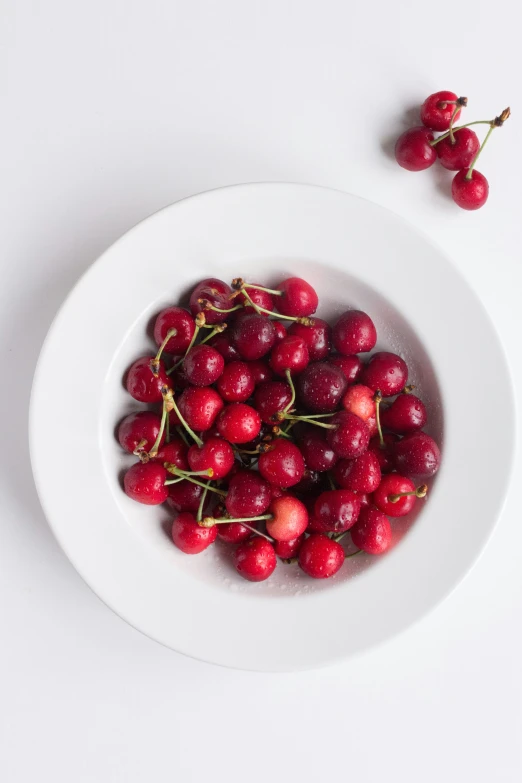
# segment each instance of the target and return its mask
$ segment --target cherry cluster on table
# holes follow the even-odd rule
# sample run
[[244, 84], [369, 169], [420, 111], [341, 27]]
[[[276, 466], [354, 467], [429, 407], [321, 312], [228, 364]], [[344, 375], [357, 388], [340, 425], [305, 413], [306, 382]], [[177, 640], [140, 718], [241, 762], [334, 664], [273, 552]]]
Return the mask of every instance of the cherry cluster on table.
[[[319, 297], [309, 282], [293, 277], [271, 289], [236, 278], [231, 285], [217, 279], [202, 280], [191, 293], [189, 309], [171, 305], [156, 317], [154, 332], [158, 353], [138, 358], [127, 371], [126, 388], [136, 401], [158, 407], [130, 414], [119, 424], [118, 437], [121, 447], [139, 458], [124, 476], [124, 490], [130, 498], [147, 505], [167, 504], [175, 513], [171, 531], [174, 544], [185, 553], [198, 554], [218, 538], [232, 546], [232, 558], [238, 573], [252, 582], [269, 578], [279, 560], [297, 563], [310, 577], [331, 578], [347, 558], [361, 551], [376, 555], [385, 552], [392, 543], [390, 518], [409, 514], [417, 499], [425, 497], [428, 485], [413, 483], [433, 476], [440, 464], [440, 451], [434, 440], [422, 430], [428, 420], [425, 406], [408, 385], [408, 367], [400, 356], [383, 350], [370, 354], [377, 342], [376, 328], [368, 314], [358, 310], [344, 311], [332, 326], [315, 316]], [[352, 553], [340, 543], [349, 530]]]
[[[446, 169], [457, 172], [453, 179], [451, 192], [454, 202], [460, 207], [466, 210], [477, 210], [486, 203], [489, 193], [489, 184], [487, 178], [474, 168], [479, 156], [494, 129], [503, 125], [510, 115], [510, 108], [506, 109], [498, 116], [491, 120], [481, 120], [454, 127], [454, 123], [459, 119], [462, 108], [467, 106], [468, 101], [467, 97], [459, 97], [451, 91], [440, 91], [431, 95], [425, 100], [420, 109], [421, 126], [417, 126], [407, 130], [398, 139], [395, 146], [395, 157], [400, 166], [410, 171], [422, 171], [432, 166], [437, 160]], [[477, 135], [469, 126], [486, 124], [490, 128], [481, 146]], [[434, 138], [434, 132], [442, 132], [441, 136]]]

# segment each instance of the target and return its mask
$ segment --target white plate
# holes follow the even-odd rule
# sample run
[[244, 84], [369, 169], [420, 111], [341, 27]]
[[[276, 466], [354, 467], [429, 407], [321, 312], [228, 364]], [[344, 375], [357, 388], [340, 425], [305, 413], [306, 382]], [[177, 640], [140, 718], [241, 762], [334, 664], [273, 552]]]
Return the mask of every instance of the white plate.
[[[58, 541], [82, 577], [115, 612], [149, 636], [187, 655], [227, 666], [260, 670], [288, 670], [317, 666], [347, 656], [382, 641], [416, 621], [451, 591], [477, 558], [492, 531], [506, 492], [514, 446], [514, 409], [511, 383], [502, 349], [488, 317], [474, 293], [440, 251], [393, 214], [369, 202], [338, 192], [310, 186], [283, 184], [240, 185], [199, 195], [162, 210], [127, 233], [92, 266], [72, 291], [50, 329], [35, 374], [30, 419], [32, 465], [41, 502]], [[402, 352], [430, 411], [432, 432], [443, 441], [443, 465], [418, 518], [399, 544], [384, 558], [359, 557], [347, 562], [335, 579], [322, 582], [309, 579], [294, 566], [279, 565], [275, 576], [261, 584], [246, 583], [232, 571], [226, 552], [216, 545], [200, 556], [183, 556], [168, 538], [168, 510], [136, 505], [123, 494], [119, 482], [126, 460], [114, 438], [115, 425], [126, 412], [141, 407], [124, 392], [121, 376], [134, 358], [151, 349], [150, 320], [165, 304], [177, 302], [201, 277], [243, 278], [270, 285], [291, 274], [303, 276], [317, 288], [321, 304], [319, 314], [330, 317], [352, 305], [368, 311], [378, 326], [379, 345]], [[399, 539], [412, 521], [393, 523]], [[56, 446], [56, 421], [60, 425], [60, 450]]]

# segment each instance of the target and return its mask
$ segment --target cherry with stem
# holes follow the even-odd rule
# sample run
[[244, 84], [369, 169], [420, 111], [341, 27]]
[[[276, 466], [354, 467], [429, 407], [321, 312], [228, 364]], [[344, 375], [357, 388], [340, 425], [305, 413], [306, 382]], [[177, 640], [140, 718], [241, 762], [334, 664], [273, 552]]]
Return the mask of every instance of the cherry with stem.
[[171, 375], [179, 366], [181, 366], [187, 355], [196, 342], [197, 336], [201, 328], [206, 325], [205, 320], [205, 316], [203, 312], [201, 312], [196, 315], [195, 320], [195, 324], [196, 324], [194, 332], [185, 352], [182, 358], [177, 362], [167, 371], [167, 375]]
[[249, 517], [229, 518], [217, 519], [213, 517], [205, 517], [200, 521], [198, 519], [198, 523], [201, 527], [210, 528], [218, 524], [224, 524], [239, 523], [250, 530], [255, 534], [264, 538], [272, 544], [275, 540], [247, 523], [258, 521], [269, 520], [273, 518], [271, 514], [270, 514], [253, 517]]
[[184, 428], [193, 439], [199, 447], [203, 447], [203, 441], [190, 427], [182, 415], [174, 399], [173, 391], [167, 387], [162, 387], [162, 393], [167, 411], [174, 410]]
[[420, 499], [426, 497], [428, 490], [428, 485], [424, 484], [419, 486], [419, 487], [412, 491], [399, 493], [390, 494], [388, 497], [389, 502], [393, 503], [397, 503], [402, 497], [413, 496]]
[[160, 365], [160, 360], [164, 350], [167, 344], [171, 338], [177, 335], [177, 329], [173, 328], [167, 331], [167, 333], [158, 350], [157, 354], [151, 362], [151, 369], [154, 377], [158, 377], [159, 373]]

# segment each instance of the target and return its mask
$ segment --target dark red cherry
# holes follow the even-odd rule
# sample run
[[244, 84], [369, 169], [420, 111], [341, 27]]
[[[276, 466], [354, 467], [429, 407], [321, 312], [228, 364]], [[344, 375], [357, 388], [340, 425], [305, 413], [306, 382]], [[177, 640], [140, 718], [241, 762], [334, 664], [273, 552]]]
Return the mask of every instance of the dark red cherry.
[[139, 359], [134, 362], [129, 369], [126, 380], [126, 388], [133, 398], [140, 402], [149, 403], [161, 402], [163, 400], [161, 391], [164, 386], [170, 387], [170, 382], [169, 378], [166, 374], [164, 363], [160, 361], [157, 377], [153, 374], [151, 364], [155, 358], [151, 356], [147, 356]]
[[258, 412], [250, 406], [243, 403], [234, 403], [226, 406], [222, 411], [217, 421], [217, 427], [220, 435], [231, 443], [235, 443], [239, 444], [246, 443], [256, 438], [260, 431], [261, 427], [261, 419]]
[[172, 529], [172, 539], [175, 545], [182, 551], [187, 554], [198, 554], [205, 550], [208, 546], [214, 542], [217, 536], [217, 525], [209, 528], [202, 527], [197, 523], [192, 513], [186, 512], [181, 512], [173, 522]]
[[403, 435], [422, 429], [427, 424], [427, 412], [424, 404], [415, 394], [400, 394], [389, 407], [381, 407], [380, 416], [381, 425], [395, 433]]
[[427, 478], [433, 476], [439, 468], [440, 464], [440, 451], [436, 441], [424, 432], [416, 432], [407, 435], [395, 444], [393, 453], [394, 457], [394, 463], [397, 470], [408, 477], [423, 478]]
[[367, 386], [359, 383], [349, 387], [342, 400], [342, 404], [344, 409], [354, 414], [366, 422], [375, 417], [376, 409], [374, 398], [375, 392]]
[[314, 578], [327, 578], [331, 577], [340, 570], [344, 562], [345, 556], [342, 546], [337, 542], [332, 540], [326, 535], [319, 533], [314, 533], [302, 542], [299, 550], [298, 561], [300, 567], [305, 573]]
[[334, 480], [338, 483], [341, 488], [348, 489], [360, 493], [371, 493], [375, 491], [379, 485], [381, 480], [381, 471], [378, 458], [372, 451], [367, 451], [357, 458], [352, 460], [341, 459], [334, 468], [333, 473]]
[[173, 464], [180, 469], [185, 471], [189, 470], [189, 465], [187, 457], [188, 447], [182, 439], [177, 437], [171, 439], [169, 443], [165, 443], [159, 450], [156, 456], [151, 458], [155, 461], [163, 465], [167, 462]]
[[303, 495], [307, 495], [313, 492], [316, 492], [323, 488], [323, 484], [324, 472], [314, 471], [305, 466], [305, 470], [302, 478], [299, 483], [293, 486], [292, 490], [296, 493]]
[[335, 355], [331, 355], [328, 360], [330, 364], [333, 364], [340, 368], [349, 383], [355, 383], [359, 379], [363, 369], [363, 361], [356, 355], [347, 356]]
[[265, 580], [272, 574], [276, 567], [277, 563], [277, 558], [272, 544], [264, 538], [256, 535], [240, 544], [233, 554], [233, 559], [234, 565], [239, 574], [249, 581], [257, 582]]
[[341, 354], [347, 356], [359, 353], [371, 351], [375, 346], [377, 338], [377, 334], [375, 326], [371, 318], [365, 312], [358, 310], [349, 310], [341, 315], [333, 327], [332, 336], [333, 344], [336, 350]]
[[205, 315], [206, 324], [216, 324], [226, 321], [227, 314], [218, 312], [211, 310], [205, 310], [203, 305], [199, 302], [200, 299], [209, 301], [215, 307], [222, 309], [228, 309], [233, 305], [228, 297], [232, 291], [229, 285], [219, 279], [209, 278], [200, 282], [193, 291], [190, 297], [190, 308], [193, 315], [194, 316], [203, 311]]
[[480, 143], [477, 135], [471, 128], [463, 128], [454, 132], [454, 141], [449, 136], [439, 141], [435, 146], [436, 151], [440, 162], [446, 169], [453, 171], [457, 171], [468, 168], [479, 149]]
[[340, 368], [327, 362], [317, 362], [309, 365], [297, 380], [297, 390], [300, 401], [311, 413], [327, 413], [336, 411], [346, 390], [348, 383], [344, 374]]
[[168, 498], [168, 488], [164, 485], [168, 475], [166, 469], [160, 464], [153, 462], [144, 463], [138, 462], [130, 467], [125, 474], [124, 479], [124, 489], [126, 494], [135, 501], [148, 505], [157, 505], [162, 503]]
[[[450, 91], [443, 90], [432, 94], [425, 100], [421, 107], [420, 115], [423, 125], [432, 130], [441, 132], [449, 129], [452, 116], [456, 107], [457, 95]], [[453, 121], [456, 123], [462, 110], [458, 109]]]
[[263, 477], [270, 483], [283, 488], [288, 488], [297, 484], [302, 479], [305, 468], [304, 460], [298, 447], [289, 440], [282, 438], [277, 438], [267, 445], [267, 450], [260, 455], [258, 464], [259, 470]]
[[274, 325], [269, 319], [256, 313], [250, 313], [245, 315], [240, 319], [236, 321], [232, 329], [232, 335], [233, 343], [242, 358], [248, 360], [256, 360], [266, 355], [272, 348], [275, 342], [276, 336]]
[[[253, 288], [249, 286], [246, 290], [251, 300], [261, 308], [274, 312], [274, 298], [269, 292], [255, 287], [256, 284], [252, 284]], [[256, 312], [243, 293], [240, 293], [233, 301], [233, 303], [240, 303], [244, 305], [245, 312]]]
[[222, 479], [229, 473], [234, 463], [235, 458], [233, 450], [229, 443], [221, 438], [210, 438], [200, 447], [195, 444], [188, 449], [188, 461], [192, 471], [199, 471], [212, 470], [211, 478], [215, 481]]
[[326, 434], [324, 430], [312, 425], [305, 425], [296, 432], [296, 438], [303, 457], [308, 468], [313, 471], [322, 472], [330, 470], [336, 464], [338, 457], [326, 440]]
[[327, 430], [327, 442], [338, 456], [348, 459], [353, 459], [359, 456], [367, 450], [370, 438], [370, 432], [364, 421], [354, 414], [346, 411], [340, 411], [327, 421], [335, 428]]
[[166, 337], [169, 330], [174, 329], [178, 332], [169, 339], [164, 349], [167, 353], [179, 355], [184, 354], [190, 343], [194, 334], [195, 328], [195, 323], [193, 318], [188, 311], [180, 307], [174, 306], [165, 309], [157, 316], [154, 327], [154, 339], [158, 346], [161, 346]]
[[409, 171], [415, 172], [424, 170], [433, 165], [437, 158], [435, 147], [430, 144], [434, 139], [433, 133], [428, 129], [422, 126], [417, 126], [406, 131], [398, 138], [395, 147], [395, 157], [400, 166]]
[[[181, 364], [171, 373], [170, 378], [170, 383], [172, 388], [176, 390], [182, 390], [186, 388], [191, 385], [190, 382], [185, 373], [183, 365]], [[175, 357], [175, 363], [181, 359]]]
[[270, 380], [273, 378], [273, 372], [267, 363], [262, 360], [249, 361], [248, 364], [254, 380], [255, 386]]
[[390, 547], [392, 539], [392, 529], [390, 523], [385, 514], [375, 508], [367, 507], [361, 510], [358, 520], [351, 530], [351, 537], [353, 542], [358, 549], [373, 555], [378, 555], [383, 553]]
[[273, 517], [265, 523], [268, 535], [278, 541], [291, 541], [300, 537], [306, 529], [308, 524], [308, 513], [305, 505], [295, 497], [287, 493], [281, 497], [273, 499], [269, 508], [269, 512]]
[[223, 332], [215, 335], [206, 343], [217, 350], [223, 357], [226, 363], [240, 359], [239, 353], [232, 343], [231, 335], [227, 332]]
[[268, 381], [257, 386], [254, 395], [254, 404], [261, 417], [262, 421], [268, 424], [274, 424], [277, 420], [276, 414], [283, 411], [290, 403], [292, 395], [290, 387], [288, 384], [282, 381]]
[[308, 350], [309, 358], [311, 362], [319, 361], [324, 359], [328, 356], [331, 346], [331, 335], [332, 331], [330, 326], [326, 321], [313, 317], [313, 324], [308, 326], [297, 322], [292, 323], [288, 330], [288, 334], [302, 338], [305, 342]]
[[235, 523], [221, 523], [215, 526], [217, 529], [217, 534], [220, 539], [229, 544], [236, 544], [246, 540], [252, 535], [252, 530], [241, 523]]
[[218, 415], [224, 407], [224, 403], [221, 397], [214, 389], [206, 387], [200, 388], [191, 386], [184, 390], [177, 401], [180, 412], [190, 427], [197, 432], [205, 431], [211, 428]]
[[383, 435], [384, 447], [381, 447], [379, 436], [376, 436], [371, 438], [368, 450], [375, 454], [379, 462], [381, 473], [384, 474], [390, 473], [394, 468], [393, 449], [394, 445], [399, 439], [397, 435], [387, 433]]
[[309, 363], [309, 356], [307, 347], [305, 342], [301, 337], [289, 335], [279, 342], [272, 350], [270, 358], [270, 366], [277, 375], [284, 376], [288, 369], [293, 376], [300, 374], [306, 367]]
[[[199, 485], [187, 480], [185, 480], [168, 486], [168, 491], [167, 503], [174, 511], [181, 512], [189, 511], [194, 513], [198, 511], [204, 489]], [[207, 510], [210, 505], [211, 501], [210, 495], [214, 493], [208, 492], [206, 500], [204, 510]]]
[[272, 321], [276, 333], [276, 337], [274, 345], [278, 344], [289, 335], [284, 325], [280, 322], [276, 321]]
[[[149, 411], [142, 411], [130, 414], [123, 419], [118, 428], [118, 440], [123, 449], [130, 453], [137, 454], [143, 452], [148, 452], [154, 444], [159, 433], [161, 422], [158, 415]], [[161, 440], [161, 445], [164, 441], [165, 437], [164, 434]]]
[[217, 383], [217, 388], [222, 398], [227, 402], [245, 402], [253, 394], [255, 387], [255, 383], [253, 374], [248, 363], [241, 361], [232, 361], [225, 366], [222, 374]]
[[229, 483], [228, 491], [225, 501], [226, 510], [232, 518], [242, 518], [263, 515], [267, 510], [272, 499], [269, 484], [257, 471], [249, 470], [239, 470]]
[[297, 538], [290, 541], [277, 541], [273, 544], [276, 555], [283, 559], [288, 559], [296, 557], [299, 551], [301, 545], [304, 540], [304, 535], [302, 535]]
[[406, 364], [401, 357], [393, 353], [381, 351], [372, 355], [363, 370], [361, 382], [375, 391], [380, 390], [383, 396], [392, 396], [400, 393], [406, 385], [408, 378], [408, 369]]
[[295, 317], [311, 316], [316, 311], [318, 304], [318, 298], [317, 294], [310, 284], [301, 278], [293, 277], [283, 281], [277, 288], [279, 290], [283, 292], [282, 296], [275, 297], [275, 304], [279, 312], [284, 315]]
[[321, 493], [315, 502], [314, 511], [315, 520], [317, 527], [322, 528], [323, 532], [333, 531], [336, 532], [343, 532], [350, 529], [356, 523], [361, 507], [361, 501], [357, 494], [349, 490], [340, 489], [338, 490], [329, 490]]
[[222, 355], [214, 348], [205, 344], [199, 344], [191, 348], [184, 359], [183, 366], [185, 374], [189, 381], [192, 385], [201, 387], [208, 386], [216, 382], [223, 372], [225, 365]]
[[402, 517], [409, 513], [412, 509], [417, 499], [415, 494], [406, 494], [398, 499], [394, 499], [394, 495], [400, 495], [403, 493], [415, 493], [416, 488], [414, 484], [410, 479], [395, 473], [391, 473], [383, 477], [379, 486], [373, 494], [372, 499], [375, 506], [381, 511], [389, 516], [396, 517]]

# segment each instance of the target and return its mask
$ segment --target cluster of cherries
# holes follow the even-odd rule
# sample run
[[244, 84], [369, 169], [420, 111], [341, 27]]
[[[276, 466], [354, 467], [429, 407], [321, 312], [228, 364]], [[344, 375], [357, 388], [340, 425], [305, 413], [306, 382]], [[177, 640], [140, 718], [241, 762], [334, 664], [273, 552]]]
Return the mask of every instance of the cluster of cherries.
[[[379, 555], [391, 547], [392, 529], [388, 517], [403, 517], [427, 491], [427, 485], [413, 482], [431, 477], [439, 468], [440, 452], [434, 440], [422, 430], [427, 420], [426, 407], [407, 385], [409, 371], [402, 357], [383, 350], [361, 359], [376, 346], [377, 334], [371, 318], [362, 311], [350, 310], [342, 314], [333, 326], [313, 316], [318, 306], [318, 294], [304, 279], [286, 278], [275, 290], [236, 279], [231, 287], [219, 279], [206, 279], [197, 285], [190, 298], [190, 311], [174, 305], [159, 313], [153, 330], [158, 352], [137, 359], [127, 371], [126, 386], [134, 400], [161, 408], [129, 414], [120, 424], [117, 436], [122, 447], [139, 459], [124, 475], [124, 490], [130, 498], [150, 506], [166, 502], [176, 513], [171, 530], [174, 544], [187, 554], [201, 553], [218, 538], [234, 547], [232, 557], [238, 573], [251, 582], [269, 578], [279, 559], [296, 563], [314, 578], [328, 578], [340, 569], [345, 559], [361, 551]], [[349, 530], [357, 551], [347, 554], [340, 541]]]
[[[503, 125], [510, 115], [510, 108], [506, 109], [497, 117], [491, 120], [476, 121], [455, 127], [454, 123], [458, 120], [462, 107], [467, 106], [467, 98], [461, 97], [450, 91], [440, 91], [429, 96], [421, 106], [420, 117], [423, 124], [405, 131], [398, 139], [395, 146], [395, 157], [400, 166], [410, 171], [420, 171], [431, 167], [437, 159], [445, 169], [457, 172], [452, 181], [452, 197], [456, 204], [465, 210], [476, 210], [483, 206], [488, 198], [489, 186], [486, 177], [474, 168], [477, 160], [494, 129]], [[489, 126], [488, 132], [481, 146], [476, 133], [469, 126], [484, 124]], [[434, 138], [434, 132], [443, 132], [440, 136]]]

